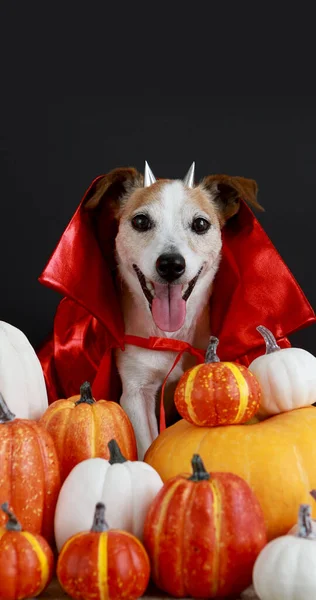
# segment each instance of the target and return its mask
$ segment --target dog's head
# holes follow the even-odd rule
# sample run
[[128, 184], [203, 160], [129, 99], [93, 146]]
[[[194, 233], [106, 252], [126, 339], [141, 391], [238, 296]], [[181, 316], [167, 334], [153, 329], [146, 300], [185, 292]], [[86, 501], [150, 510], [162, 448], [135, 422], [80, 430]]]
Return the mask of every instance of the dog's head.
[[261, 209], [257, 201], [257, 186], [254, 180], [224, 175], [210, 175], [194, 186], [192, 168], [185, 180], [155, 180], [146, 163], [145, 176], [131, 168], [115, 169], [100, 180], [95, 191], [86, 204], [86, 209], [95, 210], [105, 199], [110, 203], [118, 224], [118, 232], [116, 238], [116, 252], [120, 274], [132, 293], [144, 304], [144, 308], [151, 311], [154, 320], [159, 329], [169, 332], [179, 331], [185, 321], [187, 301], [194, 302], [194, 289], [206, 290], [212, 282], [219, 265], [222, 244], [221, 231], [226, 222], [238, 212], [241, 198]]

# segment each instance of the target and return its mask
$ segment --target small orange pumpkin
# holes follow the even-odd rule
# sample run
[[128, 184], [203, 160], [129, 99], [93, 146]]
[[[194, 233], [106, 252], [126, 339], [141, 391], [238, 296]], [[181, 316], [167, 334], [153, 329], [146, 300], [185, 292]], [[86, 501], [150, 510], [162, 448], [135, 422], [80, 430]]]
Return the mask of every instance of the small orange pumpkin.
[[110, 530], [105, 520], [105, 507], [104, 503], [97, 503], [91, 531], [78, 533], [65, 542], [59, 556], [57, 566], [57, 576], [61, 586], [69, 596], [76, 599], [93, 600], [100, 598], [104, 600], [136, 599], [142, 596], [148, 585], [150, 574], [150, 565], [148, 556], [142, 543], [130, 533], [117, 529]]
[[253, 565], [259, 553], [267, 541], [266, 529], [262, 510], [255, 495], [245, 481], [232, 473], [207, 473], [200, 456], [196, 453], [192, 459], [193, 475], [180, 475], [167, 481], [153, 501], [146, 516], [144, 531], [144, 544], [150, 558], [154, 583], [164, 591], [175, 597], [214, 598], [236, 595], [243, 591], [251, 582]]
[[95, 401], [92, 396], [90, 384], [86, 382], [80, 387], [80, 395], [74, 396], [68, 399], [57, 400], [50, 405], [39, 421], [51, 435], [54, 441], [60, 463], [62, 481], [64, 481], [70, 472], [76, 465], [84, 460], [97, 457], [107, 459], [109, 458], [108, 442], [114, 438], [127, 460], [137, 460], [137, 451], [135, 435], [131, 422], [120, 405], [112, 401], [103, 400]]
[[205, 362], [192, 368], [185, 372], [179, 381], [175, 393], [174, 401], [179, 414], [190, 423], [200, 426], [213, 426], [234, 424], [248, 422], [255, 414], [259, 408], [261, 397], [261, 390], [257, 379], [245, 366], [230, 362], [221, 362], [216, 353], [217, 346], [219, 341], [216, 337], [212, 336], [206, 353]]
[[20, 600], [37, 596], [44, 590], [52, 578], [53, 573], [54, 561], [53, 553], [47, 542], [42, 536], [23, 531], [21, 525], [12, 512], [10, 512], [8, 504], [5, 503], [1, 506], [3, 513], [8, 516], [8, 520], [5, 526], [0, 528], [0, 600]]
[[[57, 500], [61, 485], [58, 459], [53, 440], [44, 427], [32, 420], [15, 418], [6, 404], [4, 399], [0, 393], [0, 503], [7, 501], [21, 523], [24, 529], [33, 533], [43, 535], [49, 542], [53, 540], [54, 526], [54, 516]], [[0, 510], [0, 527], [5, 521], [5, 515]]]

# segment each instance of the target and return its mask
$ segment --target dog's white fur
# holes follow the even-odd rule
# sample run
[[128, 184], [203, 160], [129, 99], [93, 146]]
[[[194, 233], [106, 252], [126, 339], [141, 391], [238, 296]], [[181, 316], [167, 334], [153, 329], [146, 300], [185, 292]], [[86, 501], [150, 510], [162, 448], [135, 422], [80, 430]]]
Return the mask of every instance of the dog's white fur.
[[[256, 207], [261, 208], [256, 199], [257, 187], [255, 181], [225, 176], [210, 176], [194, 188], [186, 187], [182, 181], [161, 180], [144, 189], [142, 176], [133, 169], [117, 169], [106, 176], [87, 203], [87, 209], [94, 210], [105, 196], [112, 202], [112, 195], [116, 196], [112, 204], [119, 227], [115, 242], [117, 260], [121, 283], [121, 301], [126, 333], [148, 338], [152, 336], [176, 338], [190, 343], [197, 348], [206, 349], [210, 337], [209, 312], [209, 301], [212, 290], [212, 284], [220, 263], [222, 243], [221, 230], [226, 220], [238, 212], [241, 195]], [[126, 344], [126, 349], [117, 351], [117, 364], [123, 387], [120, 403], [132, 422], [137, 440], [138, 458], [142, 460], [146, 451], [158, 434], [157, 409], [158, 392], [175, 358], [174, 352], [153, 351]], [[186, 303], [186, 317], [182, 327], [177, 332], [164, 332], [155, 325], [148, 301], [145, 296], [133, 265], [137, 266], [145, 277], [148, 289], [152, 289], [151, 282], [164, 283], [156, 269], [156, 260], [162, 253], [176, 252], [184, 257], [186, 265], [185, 272], [174, 283], [183, 285], [182, 296], [189, 283], [202, 268], [196, 284]], [[171, 416], [174, 409], [173, 394], [176, 384], [183, 372], [196, 362], [186, 353], [168, 378], [165, 396], [166, 419]], [[148, 231], [137, 231], [132, 225], [133, 216], [147, 214], [153, 225]], [[205, 219], [212, 225], [206, 233], [199, 235], [192, 230], [192, 221], [199, 217]]]
[[[155, 336], [167, 336], [186, 341], [200, 348], [206, 348], [210, 333], [208, 322], [208, 304], [213, 280], [219, 265], [222, 242], [221, 237], [220, 222], [215, 209], [211, 210], [212, 222], [209, 231], [201, 236], [192, 231], [191, 224], [194, 218], [201, 217], [210, 221], [210, 212], [206, 213], [193, 195], [190, 189], [185, 188], [181, 181], [166, 182], [149, 201], [144, 193], [144, 203], [133, 210], [133, 193], [126, 201], [120, 219], [119, 231], [116, 240], [116, 247], [119, 269], [123, 284], [122, 292], [122, 306], [127, 334], [139, 335], [144, 337]], [[123, 386], [123, 392], [120, 403], [132, 422], [136, 435], [139, 460], [143, 459], [145, 452], [158, 434], [158, 428], [156, 414], [156, 401], [158, 391], [175, 358], [174, 353], [145, 350], [134, 346], [126, 346], [126, 350], [117, 352], [117, 363]], [[186, 264], [185, 272], [175, 283], [183, 283], [183, 292], [202, 266], [203, 268], [194, 289], [187, 301], [186, 319], [181, 329], [175, 332], [162, 332], [154, 323], [150, 309], [132, 265], [136, 264], [149, 282], [160, 280], [155, 267], [157, 259], [161, 254], [175, 250], [184, 257]], [[145, 213], [150, 216], [155, 226], [149, 233], [138, 232], [132, 229], [130, 221], [134, 214]], [[178, 381], [184, 370], [184, 358], [179, 363], [168, 379], [168, 386], [172, 391], [174, 382]], [[211, 198], [207, 192], [201, 191], [211, 205]]]

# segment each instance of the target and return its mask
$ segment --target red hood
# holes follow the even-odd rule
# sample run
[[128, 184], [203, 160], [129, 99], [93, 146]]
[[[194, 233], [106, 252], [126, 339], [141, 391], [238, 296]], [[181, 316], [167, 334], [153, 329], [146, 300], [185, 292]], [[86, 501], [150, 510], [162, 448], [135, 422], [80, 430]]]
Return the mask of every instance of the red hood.
[[[211, 303], [211, 330], [220, 340], [218, 352], [222, 360], [232, 360], [247, 354], [249, 350], [262, 345], [262, 340], [256, 330], [257, 325], [262, 324], [269, 328], [278, 339], [316, 321], [315, 313], [292, 275], [252, 212], [243, 201], [239, 213], [226, 224], [223, 230], [223, 247], [221, 264], [215, 280]], [[95, 187], [98, 177], [92, 183], [62, 236], [39, 280], [43, 284], [63, 294], [82, 306], [105, 326], [115, 346], [124, 347], [124, 325], [113, 274], [114, 241], [117, 229], [105, 206], [101, 217], [96, 221], [93, 214], [84, 210], [83, 206]], [[102, 221], [102, 229], [97, 228]]]

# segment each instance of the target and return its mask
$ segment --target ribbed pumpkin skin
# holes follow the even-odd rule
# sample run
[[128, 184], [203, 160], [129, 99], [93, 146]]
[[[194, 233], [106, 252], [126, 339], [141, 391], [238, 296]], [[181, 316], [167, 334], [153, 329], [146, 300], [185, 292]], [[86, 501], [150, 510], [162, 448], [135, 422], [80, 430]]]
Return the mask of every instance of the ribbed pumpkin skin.
[[54, 441], [60, 463], [62, 481], [64, 481], [72, 469], [79, 463], [84, 460], [95, 457], [109, 459], [108, 442], [112, 439], [116, 440], [124, 456], [129, 460], [137, 460], [137, 450], [135, 436], [132, 425], [123, 409], [116, 402], [100, 400], [92, 404], [84, 403], [76, 405], [81, 396], [78, 395], [64, 400], [58, 400], [51, 404], [39, 421], [49, 431]]
[[[24, 529], [29, 532], [43, 535], [49, 542], [53, 540], [54, 522], [54, 513], [61, 485], [58, 459], [52, 438], [44, 427], [31, 420], [16, 419], [8, 423], [0, 424], [0, 504], [7, 502]], [[5, 514], [0, 510], [0, 526], [4, 524], [6, 520]]]
[[260, 405], [261, 393], [260, 387], [256, 378], [245, 366], [227, 362], [215, 362], [195, 366], [184, 373], [177, 386], [174, 399], [177, 410], [182, 417], [191, 423], [201, 426], [213, 426], [246, 422], [256, 413]]
[[153, 580], [158, 587], [175, 597], [214, 598], [225, 597], [231, 594], [238, 594], [251, 584], [253, 566], [257, 556], [267, 541], [263, 514], [258, 502], [248, 485], [239, 477], [226, 473], [213, 473], [208, 481], [193, 482], [181, 476], [169, 480], [155, 498], [146, 517], [144, 532], [144, 545], [148, 552], [151, 562]]
[[[208, 471], [218, 471], [235, 473], [247, 481], [256, 495], [264, 512], [269, 540], [287, 533], [297, 521], [297, 509], [300, 504], [310, 504], [310, 490], [316, 487], [316, 407], [308, 407], [278, 415], [256, 424], [215, 427], [197, 427], [183, 420], [168, 428], [155, 440], [147, 452], [145, 459], [160, 475], [163, 481], [189, 470], [191, 458], [194, 453], [199, 452]], [[313, 518], [316, 518], [316, 503], [312, 503]]]
[[58, 559], [57, 568], [57, 576], [62, 587], [71, 598], [89, 600], [118, 600], [122, 598], [133, 600], [142, 596], [147, 587], [150, 574], [150, 566], [147, 554], [142, 544], [131, 534], [118, 530], [111, 530], [100, 533], [94, 532], [80, 533], [74, 536], [64, 544]]
[[0, 600], [17, 600], [34, 597], [42, 592], [48, 584], [52, 578], [53, 573], [54, 559], [52, 551], [45, 539], [40, 536], [30, 534], [27, 532], [6, 531], [5, 528], [0, 528]]

